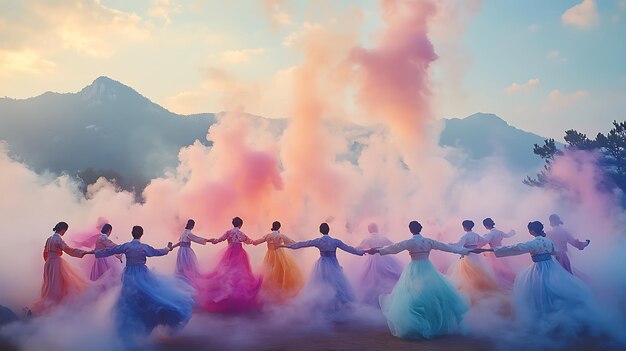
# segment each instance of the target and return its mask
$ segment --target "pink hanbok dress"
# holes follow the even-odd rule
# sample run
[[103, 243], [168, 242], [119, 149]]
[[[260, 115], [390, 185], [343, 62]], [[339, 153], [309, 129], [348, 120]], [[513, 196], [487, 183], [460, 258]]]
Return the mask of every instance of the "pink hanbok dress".
[[83, 276], [73, 267], [62, 258], [63, 252], [71, 256], [81, 258], [85, 253], [85, 251], [70, 247], [63, 241], [62, 237], [59, 233], [55, 233], [48, 238], [44, 247], [43, 255], [45, 262], [43, 276], [43, 281], [40, 298], [33, 306], [33, 312], [38, 315], [45, 312], [61, 303], [68, 298], [78, 295], [87, 288], [88, 284]]
[[[120, 276], [121, 274], [121, 256], [119, 255], [99, 258], [95, 258], [93, 266], [90, 275], [90, 281], [96, 281], [100, 279], [104, 276], [113, 278], [111, 280]], [[118, 245], [112, 242], [106, 234], [102, 233], [96, 240], [95, 246], [95, 250], [100, 250], [117, 246]]]
[[[497, 259], [495, 255], [489, 251], [483, 254], [493, 271], [498, 282], [503, 289], [510, 292], [512, 289], [516, 274], [509, 264], [507, 260], [501, 259]], [[493, 227], [490, 231], [483, 236], [484, 242], [491, 248], [500, 247], [504, 238], [508, 238], [514, 236], [516, 232], [512, 231], [508, 233], [503, 232]]]

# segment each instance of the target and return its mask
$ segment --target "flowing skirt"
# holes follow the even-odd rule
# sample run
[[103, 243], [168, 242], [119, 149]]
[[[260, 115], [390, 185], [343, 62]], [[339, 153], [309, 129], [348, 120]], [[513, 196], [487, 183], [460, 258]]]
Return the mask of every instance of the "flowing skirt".
[[458, 333], [463, 316], [469, 309], [468, 305], [455, 288], [444, 276], [437, 271], [428, 259], [412, 260], [403, 271], [397, 283], [390, 294], [381, 296], [380, 301], [381, 309], [387, 320], [391, 333], [397, 337], [411, 339], [430, 338], [441, 335]]
[[121, 265], [120, 261], [116, 257], [110, 256], [111, 257], [97, 258], [95, 259], [92, 268], [90, 275], [90, 281], [96, 281], [102, 279], [110, 279], [112, 280], [116, 278], [119, 279], [119, 273], [121, 273], [120, 265]]
[[556, 257], [555, 255], [556, 260], [565, 270], [571, 274], [572, 274], [572, 270], [570, 261], [567, 253], [565, 252], [561, 252], [563, 253], [557, 253]]
[[520, 324], [529, 329], [535, 328], [539, 331], [546, 332], [557, 330], [570, 332], [574, 334], [584, 329], [588, 329], [594, 324], [600, 324], [594, 316], [599, 315], [590, 291], [580, 280], [569, 273], [557, 262], [552, 259], [535, 263], [519, 274], [514, 285], [514, 296], [516, 315]]
[[198, 279], [200, 278], [200, 274], [198, 268], [198, 262], [195, 253], [191, 247], [184, 247], [180, 246], [178, 250], [176, 264], [176, 275], [186, 280], [190, 284], [195, 287], [199, 286], [198, 285]]
[[355, 294], [340, 265], [336, 257], [321, 256], [315, 264], [309, 282], [301, 295], [299, 305], [306, 306], [313, 313], [320, 314], [323, 318], [336, 321], [344, 320], [348, 316], [355, 298]]
[[496, 280], [495, 276], [488, 266], [483, 261], [482, 256], [472, 254], [462, 258], [455, 264], [451, 268], [449, 273], [451, 277], [457, 284], [459, 290], [468, 295], [473, 305], [485, 298], [491, 297], [495, 295], [503, 295], [503, 291]]
[[163, 325], [175, 329], [182, 328], [191, 318], [194, 301], [192, 288], [182, 280], [158, 275], [152, 272], [144, 265], [132, 265], [125, 268], [122, 283], [122, 287], [119, 299], [115, 308], [115, 318], [118, 331], [123, 340], [128, 341], [147, 335], [158, 325]]
[[391, 256], [369, 255], [367, 259], [359, 281], [358, 290], [359, 300], [367, 304], [379, 306], [379, 299], [381, 295], [390, 293], [397, 282], [402, 272], [402, 267], [398, 260]]
[[489, 254], [485, 254], [486, 259], [495, 274], [495, 277], [501, 288], [506, 291], [512, 291], [516, 275], [509, 264], [506, 259], [498, 258], [493, 254], [491, 253]]
[[207, 311], [221, 313], [254, 311], [259, 309], [260, 305], [258, 295], [261, 285], [262, 279], [254, 276], [251, 269], [248, 256], [241, 244], [229, 244], [229, 245], [213, 272], [207, 275], [199, 289], [198, 302], [199, 306]]
[[40, 298], [33, 306], [33, 313], [38, 314], [43, 313], [62, 302], [66, 299], [78, 295], [88, 287], [88, 283], [78, 271], [69, 264], [61, 257], [49, 257], [44, 266], [43, 281]]
[[304, 284], [304, 280], [300, 269], [296, 262], [286, 250], [282, 249], [268, 249], [263, 262], [263, 282], [261, 288], [261, 298], [266, 301], [281, 302], [296, 296], [302, 288]]

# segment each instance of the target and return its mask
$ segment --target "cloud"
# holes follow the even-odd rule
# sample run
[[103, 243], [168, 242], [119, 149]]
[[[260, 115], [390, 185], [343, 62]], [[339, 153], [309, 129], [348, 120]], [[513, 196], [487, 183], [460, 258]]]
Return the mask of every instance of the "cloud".
[[582, 2], [574, 6], [569, 9], [562, 15], [562, 19], [563, 23], [582, 29], [586, 29], [592, 27], [598, 23], [600, 18], [597, 9], [596, 5], [595, 0], [583, 0]]
[[538, 24], [532, 23], [534, 24], [529, 25], [528, 30], [533, 32], [538, 30], [540, 29], [540, 25]]
[[563, 57], [559, 51], [558, 50], [554, 50], [547, 53], [546, 58], [553, 61], [562, 62], [566, 62], [568, 61], [567, 58]]
[[35, 74], [46, 73], [54, 70], [56, 66], [55, 63], [40, 56], [40, 54], [32, 50], [24, 49], [26, 50], [12, 51], [4, 51], [0, 50], [0, 75], [6, 74], [12, 72], [22, 72]]
[[160, 18], [163, 22], [167, 24], [171, 23], [171, 14], [178, 12], [180, 10], [179, 6], [175, 5], [173, 0], [152, 0], [152, 4], [148, 10], [148, 14], [153, 17]]
[[250, 62], [252, 57], [258, 55], [265, 53], [266, 50], [263, 48], [249, 48], [251, 49], [231, 50], [225, 51], [221, 53], [221, 58], [223, 62], [231, 64], [242, 64]]
[[557, 89], [550, 91], [548, 96], [548, 100], [547, 109], [563, 109], [567, 108], [571, 106], [575, 103], [589, 96], [589, 92], [585, 90], [579, 90], [574, 92], [568, 93], [564, 93]]
[[86, 0], [78, 1], [62, 0], [53, 2], [25, 0], [18, 6], [9, 6], [0, 8], [0, 59], [4, 63], [1, 72], [25, 72], [40, 73], [54, 71], [55, 63], [53, 58], [58, 57], [60, 52], [67, 50], [89, 56], [101, 58], [110, 57], [125, 45], [148, 37], [148, 30], [138, 15], [107, 7], [96, 0]]
[[288, 2], [283, 0], [264, 0], [263, 3], [265, 11], [271, 22], [273, 28], [276, 29], [282, 27], [291, 26], [295, 24], [293, 20], [292, 15], [290, 11]]
[[547, 58], [550, 59], [555, 59], [559, 57], [560, 56], [560, 52], [556, 50], [552, 51], [551, 51], [547, 54]]
[[540, 84], [540, 80], [538, 78], [534, 78], [527, 81], [529, 82], [523, 83], [513, 83], [509, 86], [504, 89], [505, 92], [510, 94], [514, 93], [523, 92], [529, 92], [535, 89]]

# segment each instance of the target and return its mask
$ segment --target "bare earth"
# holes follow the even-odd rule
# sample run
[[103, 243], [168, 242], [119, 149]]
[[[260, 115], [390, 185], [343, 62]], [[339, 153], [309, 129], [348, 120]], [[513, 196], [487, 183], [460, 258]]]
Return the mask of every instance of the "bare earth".
[[[269, 335], [251, 345], [243, 347], [239, 345], [235, 347], [221, 344], [204, 337], [200, 338], [162, 338], [157, 343], [157, 350], [163, 351], [202, 350], [223, 351], [229, 350], [290, 351], [303, 351], [326, 350], [330, 351], [349, 350], [370, 351], [399, 350], [397, 351], [412, 350], [436, 351], [440, 350], [455, 351], [470, 351], [493, 350], [516, 351], [525, 349], [523, 344], [514, 347], [498, 348], [487, 340], [460, 336], [449, 336], [437, 338], [430, 340], [403, 340], [392, 336], [388, 330], [377, 329], [365, 330], [348, 326], [337, 326], [333, 332], [324, 336], [321, 340], [312, 335], [295, 338], [284, 335]], [[557, 351], [562, 350], [571, 351], [612, 350], [606, 346], [602, 347], [590, 339], [588, 342], [571, 345], [563, 349], [551, 349]]]

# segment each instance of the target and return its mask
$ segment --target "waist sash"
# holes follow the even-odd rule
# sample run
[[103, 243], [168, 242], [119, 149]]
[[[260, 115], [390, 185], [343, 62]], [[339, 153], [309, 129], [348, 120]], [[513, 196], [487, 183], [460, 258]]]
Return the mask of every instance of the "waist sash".
[[411, 259], [414, 260], [421, 260], [428, 259], [429, 257], [429, 251], [425, 251], [427, 252], [410, 252]]
[[63, 253], [62, 252], [58, 252], [55, 251], [51, 252], [46, 253], [48, 254], [48, 258], [57, 258], [61, 257]]
[[336, 252], [334, 251], [320, 251], [321, 258], [322, 257], [336, 257]]
[[191, 242], [181, 242], [180, 245], [180, 247], [185, 247], [189, 248], [191, 246]]
[[536, 262], [548, 261], [552, 259], [551, 254], [547, 253], [541, 253], [543, 254], [539, 254], [531, 255], [533, 262], [538, 263]]

